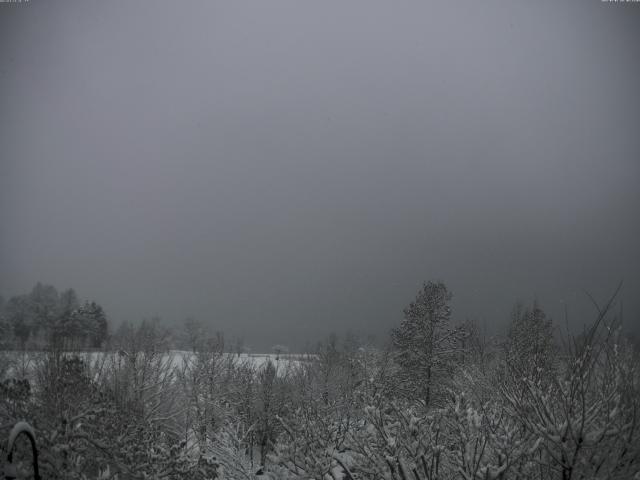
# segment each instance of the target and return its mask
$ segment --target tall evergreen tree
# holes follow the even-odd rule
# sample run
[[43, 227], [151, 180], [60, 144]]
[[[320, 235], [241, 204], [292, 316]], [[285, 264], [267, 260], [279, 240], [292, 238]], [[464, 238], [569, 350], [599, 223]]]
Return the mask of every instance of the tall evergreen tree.
[[553, 336], [553, 322], [540, 307], [536, 300], [530, 308], [526, 308], [520, 303], [514, 307], [505, 345], [505, 353], [508, 366], [516, 370], [519, 374], [534, 378], [541, 377], [550, 372], [554, 365], [555, 359], [555, 352]]
[[452, 296], [443, 282], [426, 282], [418, 293], [415, 300], [404, 310], [404, 318], [400, 326], [392, 331], [392, 338], [396, 353], [396, 360], [400, 367], [400, 385], [405, 394], [417, 400], [421, 400], [427, 405], [431, 404], [434, 396], [434, 388], [436, 384], [442, 384], [444, 374], [450, 370], [459, 347], [458, 342], [459, 330], [449, 328], [451, 312], [450, 303]]
[[12, 332], [14, 337], [19, 343], [21, 348], [24, 349], [31, 334], [34, 329], [31, 305], [28, 295], [18, 295], [10, 298], [7, 303], [5, 309], [6, 320], [9, 328]]

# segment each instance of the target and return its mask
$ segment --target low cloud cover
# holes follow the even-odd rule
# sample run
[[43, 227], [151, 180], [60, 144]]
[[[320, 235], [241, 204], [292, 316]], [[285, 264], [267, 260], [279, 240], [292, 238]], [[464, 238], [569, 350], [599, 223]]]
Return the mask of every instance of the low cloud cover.
[[443, 280], [453, 292], [453, 319], [476, 318], [490, 329], [505, 324], [514, 301], [538, 299], [551, 315], [563, 321], [565, 307], [573, 326], [592, 320], [595, 312], [583, 290], [603, 302], [621, 280], [625, 323], [637, 327], [640, 314], [640, 92], [640, 8], [597, 1], [539, 2], [153, 2], [32, 2], [0, 5], [0, 292], [6, 297], [27, 291], [38, 281], [76, 289], [81, 297], [100, 301], [113, 323], [158, 315], [172, 323], [193, 316], [262, 350], [277, 342], [299, 347], [330, 332], [354, 331], [383, 334], [396, 324], [425, 279]]

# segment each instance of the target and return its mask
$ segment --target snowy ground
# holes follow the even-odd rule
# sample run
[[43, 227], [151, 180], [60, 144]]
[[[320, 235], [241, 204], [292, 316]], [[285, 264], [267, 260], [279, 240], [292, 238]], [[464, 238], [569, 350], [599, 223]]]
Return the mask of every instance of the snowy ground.
[[[248, 364], [258, 370], [266, 365], [269, 361], [273, 363], [279, 373], [283, 373], [304, 363], [313, 361], [316, 356], [307, 354], [245, 354], [224, 353], [225, 360], [232, 360], [240, 364]], [[27, 375], [37, 361], [43, 358], [45, 352], [33, 351], [0, 351], [0, 378], [14, 376], [22, 377]], [[108, 359], [126, 355], [126, 353], [112, 352], [74, 352], [69, 354], [77, 355], [93, 367]], [[180, 369], [195, 355], [189, 351], [173, 350], [166, 353], [162, 360], [170, 362], [172, 367]]]

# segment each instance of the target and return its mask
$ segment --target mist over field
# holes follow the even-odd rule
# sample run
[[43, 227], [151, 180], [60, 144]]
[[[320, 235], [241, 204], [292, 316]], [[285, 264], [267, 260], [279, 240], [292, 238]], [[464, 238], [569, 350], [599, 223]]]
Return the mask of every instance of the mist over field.
[[[292, 479], [339, 480], [640, 479], [640, 7], [640, 2], [587, 0], [417, 2], [351, 1], [130, 1], [0, 1], [0, 463], [0, 477], [49, 479]], [[28, 438], [37, 442], [37, 458], [28, 450]]]

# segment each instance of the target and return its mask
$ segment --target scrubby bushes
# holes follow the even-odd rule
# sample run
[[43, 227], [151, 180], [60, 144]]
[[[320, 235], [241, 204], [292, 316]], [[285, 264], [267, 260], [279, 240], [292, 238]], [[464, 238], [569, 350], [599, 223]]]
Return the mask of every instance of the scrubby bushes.
[[[14, 421], [25, 418], [36, 427], [44, 478], [176, 478], [254, 479], [257, 472], [273, 478], [436, 480], [525, 479], [640, 479], [640, 374], [637, 351], [625, 341], [614, 320], [607, 317], [612, 302], [600, 311], [593, 325], [579, 337], [559, 344], [554, 340], [552, 324], [539, 307], [516, 309], [507, 335], [502, 342], [484, 342], [472, 324], [449, 327], [446, 290], [426, 286], [407, 314], [406, 328], [421, 334], [382, 350], [350, 338], [342, 343], [334, 335], [321, 343], [313, 354], [294, 363], [279, 359], [258, 366], [246, 357], [225, 352], [222, 335], [197, 340], [189, 353], [170, 353], [167, 331], [154, 321], [126, 327], [112, 342], [112, 350], [101, 354], [75, 353], [53, 348], [41, 353], [0, 357], [0, 421], [3, 437]], [[436, 292], [442, 302], [429, 304], [428, 292]], [[448, 315], [433, 317], [431, 304]], [[412, 375], [420, 388], [407, 388]], [[436, 325], [419, 324], [437, 319]], [[20, 457], [24, 466], [29, 455]]]
[[[396, 355], [377, 355], [374, 378], [356, 369], [354, 387], [349, 393], [350, 404], [336, 403], [323, 410], [323, 397], [319, 395], [302, 402], [288, 419], [285, 438], [272, 461], [293, 478], [322, 478], [346, 476], [356, 479], [556, 479], [640, 479], [640, 430], [638, 424], [640, 409], [640, 373], [637, 353], [626, 342], [614, 320], [607, 319], [611, 303], [602, 309], [593, 325], [578, 339], [571, 339], [563, 348], [553, 342], [552, 325], [538, 306], [530, 310], [518, 309], [506, 340], [489, 356], [483, 347], [448, 364], [448, 380], [437, 387], [441, 397], [435, 406], [424, 401], [424, 388], [417, 390], [412, 400], [405, 389], [396, 389], [399, 370], [404, 385], [408, 366], [414, 369], [414, 376], [422, 375], [422, 385], [431, 386], [432, 373], [413, 364], [395, 362]], [[341, 359], [342, 369], [349, 369], [359, 359], [357, 354]], [[522, 356], [517, 346], [524, 343], [531, 352]], [[350, 427], [343, 430], [346, 404]], [[476, 343], [466, 335], [467, 345]], [[315, 415], [300, 414], [311, 410]]]

